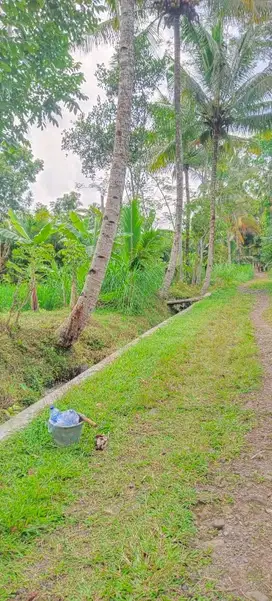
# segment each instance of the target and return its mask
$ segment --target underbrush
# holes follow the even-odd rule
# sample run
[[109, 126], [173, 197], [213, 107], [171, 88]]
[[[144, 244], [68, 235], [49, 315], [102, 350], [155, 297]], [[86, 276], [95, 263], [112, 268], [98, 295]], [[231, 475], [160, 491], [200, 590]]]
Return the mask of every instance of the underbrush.
[[[6, 419], [26, 406], [31, 404], [43, 395], [46, 388], [70, 379], [89, 366], [101, 360], [116, 349], [146, 330], [167, 318], [169, 314], [165, 303], [159, 300], [157, 292], [162, 283], [164, 269], [161, 264], [141, 270], [130, 271], [113, 264], [107, 273], [100, 298], [99, 307], [86, 330], [72, 350], [64, 351], [55, 347], [54, 332], [68, 313], [68, 308], [61, 308], [63, 304], [63, 286], [54, 279], [51, 283], [41, 284], [38, 289], [39, 301], [41, 310], [38, 314], [26, 310], [22, 313], [19, 329], [9, 334], [5, 326], [6, 314], [2, 315], [0, 321], [0, 421]], [[254, 275], [251, 266], [245, 265], [215, 266], [213, 277], [214, 288], [232, 286], [250, 279]], [[200, 295], [201, 287], [187, 284], [183, 282], [177, 282], [171, 288], [169, 296], [179, 298], [189, 298]], [[0, 285], [0, 308], [4, 311], [11, 305], [14, 288], [10, 284]], [[27, 292], [23, 286], [21, 292], [22, 298]]]
[[158, 296], [158, 291], [162, 285], [164, 273], [164, 265], [159, 263], [142, 270], [136, 270], [130, 271], [123, 267], [123, 269], [119, 266], [113, 267], [107, 272], [100, 297], [100, 304], [110, 307], [128, 315], [141, 314], [150, 309], [156, 304]]
[[[99, 299], [99, 306], [106, 307], [123, 313], [129, 315], [137, 315], [141, 314], [153, 307], [156, 302], [158, 291], [162, 285], [165, 267], [162, 263], [156, 263], [153, 265], [148, 265], [144, 270], [129, 270], [126, 264], [112, 263], [108, 268]], [[37, 290], [40, 309], [51, 311], [63, 308], [69, 305], [71, 284], [71, 280], [60, 271], [59, 277], [53, 277], [49, 280], [39, 284]], [[16, 285], [7, 283], [0, 283], [0, 312], [6, 312], [11, 308]], [[24, 299], [27, 295], [27, 285], [20, 285], [19, 294], [19, 298]], [[78, 295], [83, 288], [85, 276], [85, 271], [78, 279]], [[30, 304], [28, 301], [23, 308], [24, 312], [30, 309]]]
[[214, 266], [212, 274], [212, 285], [216, 287], [226, 287], [248, 281], [254, 277], [254, 269], [252, 265], [246, 264], [241, 265], [235, 264], [219, 264]]
[[175, 282], [171, 287], [169, 293], [169, 297], [174, 298], [190, 298], [199, 296], [201, 289], [201, 285], [195, 285], [189, 284], [185, 282]]
[[[254, 270], [251, 265], [223, 264], [214, 265], [211, 283], [213, 289], [230, 287], [247, 281], [254, 277]], [[202, 283], [198, 285], [196, 284], [190, 284], [183, 281], [178, 282], [174, 282], [170, 289], [169, 296], [172, 298], [185, 298], [196, 297], [201, 294]]]

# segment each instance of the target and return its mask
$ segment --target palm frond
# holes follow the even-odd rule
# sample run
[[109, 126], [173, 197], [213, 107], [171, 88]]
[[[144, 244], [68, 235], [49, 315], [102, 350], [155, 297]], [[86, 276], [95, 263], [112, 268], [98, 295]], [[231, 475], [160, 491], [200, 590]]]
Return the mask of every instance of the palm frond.
[[267, 112], [259, 113], [242, 116], [236, 118], [236, 126], [245, 132], [251, 133], [255, 133], [267, 130], [267, 129], [271, 129], [272, 125], [272, 111]]
[[243, 19], [244, 22], [253, 23], [258, 23], [270, 18], [271, 12], [271, 4], [270, 0], [208, 0], [207, 3], [210, 15], [220, 14], [225, 17], [229, 17], [232, 21], [238, 18]]
[[194, 63], [198, 70], [199, 74], [210, 90], [215, 81], [215, 75], [218, 73], [222, 74], [225, 63], [222, 52], [223, 47], [222, 42], [222, 26], [220, 20], [218, 20], [211, 33], [199, 23], [193, 23], [186, 20], [183, 27], [183, 38], [186, 45], [191, 48], [194, 54]]
[[232, 60], [231, 78], [229, 82], [230, 86], [236, 89], [246, 81], [247, 81], [249, 72], [256, 66], [259, 57], [258, 54], [258, 46], [256, 43], [256, 34], [253, 27], [249, 27], [241, 37], [237, 44], [234, 45], [234, 50]]
[[163, 149], [154, 156], [151, 162], [150, 167], [150, 172], [154, 172], [167, 167], [175, 162], [175, 141], [173, 138]]
[[[209, 102], [209, 98], [208, 93], [203, 84], [203, 87], [200, 82], [195, 79], [185, 68], [181, 66], [181, 84], [182, 90], [185, 90], [192, 95], [196, 102], [203, 104]], [[168, 85], [170, 90], [173, 91], [174, 87], [174, 69], [172, 64], [167, 71], [167, 79]]]
[[243, 105], [248, 106], [253, 103], [259, 100], [267, 98], [272, 97], [272, 62], [261, 71], [255, 74], [248, 80], [241, 85], [236, 91], [234, 95], [233, 102], [239, 106]]
[[141, 229], [143, 218], [140, 212], [139, 203], [137, 199], [133, 199], [129, 205], [124, 206], [122, 211], [121, 220], [122, 228], [125, 239], [125, 251], [126, 257], [131, 261], [137, 249], [140, 240], [141, 234]]
[[118, 14], [112, 14], [111, 16], [98, 24], [94, 31], [91, 35], [87, 36], [82, 44], [81, 49], [87, 53], [91, 52], [94, 47], [97, 47], [102, 44], [106, 44], [114, 46], [118, 42], [119, 34], [120, 22]]

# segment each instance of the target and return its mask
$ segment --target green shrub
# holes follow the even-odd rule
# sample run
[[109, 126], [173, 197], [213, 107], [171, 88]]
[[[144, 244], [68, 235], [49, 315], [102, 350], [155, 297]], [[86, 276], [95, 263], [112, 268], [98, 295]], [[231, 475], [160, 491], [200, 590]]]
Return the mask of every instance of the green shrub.
[[172, 285], [170, 289], [169, 296], [172, 298], [189, 298], [194, 297], [199, 295], [201, 288], [201, 286], [197, 285], [191, 285], [187, 283], [183, 282], [177, 282]]
[[152, 309], [157, 300], [157, 293], [162, 284], [164, 273], [164, 266], [161, 262], [148, 266], [144, 269], [129, 270], [125, 265], [121, 264], [110, 265], [102, 288], [102, 292], [100, 297], [102, 304], [127, 314], [140, 314], [147, 310]]
[[217, 287], [222, 286], [228, 286], [240, 283], [246, 282], [254, 277], [254, 269], [252, 265], [246, 264], [221, 264], [219, 265], [215, 265], [213, 270], [212, 277], [212, 284]]

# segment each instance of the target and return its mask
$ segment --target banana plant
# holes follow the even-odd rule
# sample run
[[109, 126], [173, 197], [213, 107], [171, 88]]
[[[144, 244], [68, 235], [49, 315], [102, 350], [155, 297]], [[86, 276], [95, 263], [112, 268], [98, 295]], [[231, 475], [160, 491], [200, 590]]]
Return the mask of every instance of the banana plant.
[[89, 206], [88, 215], [84, 217], [79, 216], [78, 212], [72, 211], [69, 214], [69, 223], [59, 225], [59, 231], [61, 234], [64, 247], [58, 254], [64, 259], [70, 270], [72, 278], [71, 284], [70, 305], [71, 309], [74, 307], [77, 301], [78, 273], [78, 268], [82, 266], [88, 259], [92, 259], [100, 231], [102, 221], [103, 217], [103, 213], [97, 207]]
[[[53, 223], [47, 223], [41, 227], [37, 233], [37, 224], [31, 214], [24, 217], [20, 216], [10, 209], [8, 212], [8, 223], [6, 228], [0, 228], [0, 242], [12, 244], [16, 246], [15, 250], [13, 254], [16, 260], [16, 255], [20, 264], [20, 260], [22, 264], [20, 267], [16, 262], [9, 262], [9, 268], [13, 270], [14, 274], [19, 274], [27, 279], [30, 291], [31, 309], [36, 312], [39, 308], [37, 290], [37, 282], [39, 278], [39, 273], [44, 270], [51, 260], [52, 252], [48, 253], [50, 244], [45, 247], [45, 243], [54, 232]], [[23, 264], [28, 268], [24, 269]]]
[[143, 270], [147, 264], [157, 256], [161, 246], [161, 233], [153, 228], [154, 214], [152, 213], [146, 220], [141, 213], [138, 199], [133, 199], [130, 204], [123, 207], [121, 215], [121, 236], [116, 243], [121, 245], [121, 255], [129, 267], [130, 272], [138, 269]]

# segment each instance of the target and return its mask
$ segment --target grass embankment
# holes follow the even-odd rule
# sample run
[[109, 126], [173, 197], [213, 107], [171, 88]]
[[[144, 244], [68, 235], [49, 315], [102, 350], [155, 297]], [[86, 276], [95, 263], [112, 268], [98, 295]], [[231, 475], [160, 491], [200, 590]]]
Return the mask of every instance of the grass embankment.
[[94, 451], [94, 431], [85, 427], [80, 445], [66, 449], [54, 449], [44, 423], [47, 417], [46, 411], [24, 431], [1, 446], [0, 472], [1, 476], [0, 498], [2, 601], [10, 599], [25, 600], [36, 592], [38, 601], [154, 601], [170, 601], [224, 599], [213, 590], [212, 582], [201, 583], [196, 580], [202, 563], [208, 561], [207, 553], [194, 549], [193, 539], [195, 532], [193, 508], [198, 502], [197, 484], [209, 482], [209, 464], [229, 460], [239, 452], [250, 424], [250, 414], [243, 407], [239, 397], [259, 385], [260, 370], [250, 317], [253, 298], [234, 290], [217, 292], [210, 298], [195, 306], [188, 313], [179, 315], [164, 328], [139, 343], [106, 369], [70, 392], [60, 404], [62, 408], [71, 406], [97, 419], [100, 432], [110, 433], [109, 448], [101, 454]]
[[[56, 348], [54, 334], [57, 328], [68, 313], [68, 309], [57, 309], [61, 300], [60, 290], [53, 285], [51, 290], [49, 284], [41, 284], [39, 290], [41, 306], [55, 310], [46, 311], [42, 310], [36, 314], [30, 311], [23, 311], [20, 320], [20, 328], [10, 334], [5, 326], [7, 315], [1, 312], [11, 304], [14, 287], [5, 283], [0, 285], [0, 423], [4, 421], [41, 397], [48, 388], [70, 379], [83, 370], [97, 362], [138, 335], [169, 316], [166, 304], [157, 299], [154, 289], [158, 284], [155, 279], [147, 295], [147, 283], [141, 273], [142, 290], [140, 295], [138, 287], [133, 287], [134, 297], [129, 286], [125, 295], [127, 304], [121, 313], [116, 310], [103, 308], [96, 311], [89, 325], [72, 351], [62, 351]], [[252, 278], [252, 266], [223, 265], [215, 267], [213, 285], [217, 287], [231, 285]], [[192, 286], [180, 281], [172, 287], [169, 296], [183, 298], [197, 296], [200, 292], [200, 286]], [[120, 296], [120, 308], [122, 304]]]
[[68, 313], [68, 309], [51, 312], [42, 311], [35, 313], [29, 311], [22, 314], [19, 329], [10, 334], [5, 326], [7, 315], [0, 315], [0, 423], [40, 398], [44, 393], [45, 389], [70, 379], [84, 369], [98, 362], [115, 350], [151, 327], [169, 316], [166, 306], [158, 302], [152, 311], [140, 316], [125, 316], [116, 312], [102, 311], [97, 311], [91, 319], [88, 327], [72, 350], [68, 351], [63, 351], [55, 346], [54, 339], [54, 333]]

